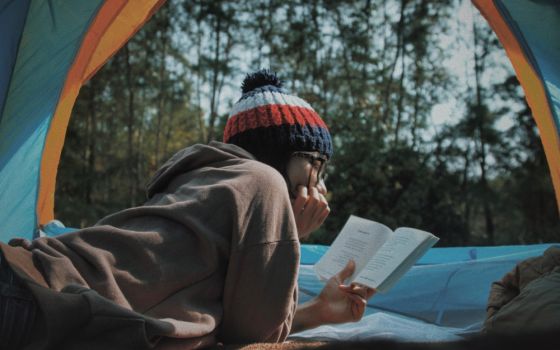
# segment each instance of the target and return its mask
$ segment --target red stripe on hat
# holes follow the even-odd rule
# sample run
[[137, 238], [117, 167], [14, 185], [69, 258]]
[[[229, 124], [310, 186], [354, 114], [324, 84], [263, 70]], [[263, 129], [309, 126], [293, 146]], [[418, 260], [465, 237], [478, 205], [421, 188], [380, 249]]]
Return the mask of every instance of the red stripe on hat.
[[224, 141], [226, 141], [235, 134], [243, 132], [247, 130], [263, 127], [276, 126], [288, 124], [292, 125], [296, 124], [322, 127], [328, 129], [324, 122], [315, 111], [304, 107], [285, 105], [273, 104], [258, 107], [241, 112], [229, 118], [224, 131]]

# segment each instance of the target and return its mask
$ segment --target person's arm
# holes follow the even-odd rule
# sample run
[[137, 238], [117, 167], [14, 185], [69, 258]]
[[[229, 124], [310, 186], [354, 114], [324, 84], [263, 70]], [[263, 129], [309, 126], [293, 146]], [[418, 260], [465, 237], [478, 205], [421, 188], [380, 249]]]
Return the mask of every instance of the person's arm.
[[[349, 285], [343, 285], [344, 281], [354, 273], [355, 263], [350, 260], [345, 268], [329, 280], [319, 296], [297, 307], [290, 333], [294, 333], [317, 327], [324, 324], [329, 324], [359, 321], [364, 314], [368, 299], [374, 294], [376, 290], [353, 284]], [[330, 212], [327, 200], [315, 187], [307, 187], [300, 185], [297, 189], [297, 195], [291, 204], [300, 238], [306, 237], [312, 232], [320, 227]]]
[[315, 328], [323, 324], [318, 316], [322, 311], [319, 303], [317, 299], [313, 299], [305, 303], [298, 305], [292, 325], [290, 333], [295, 333], [303, 331], [309, 329]]
[[487, 313], [486, 318], [488, 319], [498, 312], [501, 308], [508, 303], [519, 294], [518, 277], [519, 276], [518, 265], [513, 270], [506, 274], [500, 281], [496, 281], [492, 283], [488, 299], [487, 308]]
[[488, 299], [487, 308], [487, 320], [495, 314], [503, 307], [519, 295], [522, 288], [533, 280], [542, 275], [541, 267], [544, 259], [544, 255], [527, 259], [520, 262], [509, 272], [503, 276], [501, 280], [492, 283]]
[[350, 322], [360, 321], [364, 314], [368, 299], [372, 297], [376, 290], [369, 288], [353, 284], [347, 286], [342, 284], [345, 279], [353, 274], [355, 267], [355, 263], [351, 260], [345, 268], [336, 275], [329, 279], [326, 285], [320, 294], [315, 298], [297, 307], [290, 334], [317, 327], [324, 324], [330, 324]]
[[237, 198], [235, 202], [235, 224], [232, 236], [232, 246], [229, 250], [222, 302], [223, 316], [219, 326], [219, 340], [226, 344], [239, 344], [253, 342], [281, 342], [288, 336], [295, 313], [297, 302], [297, 279], [300, 250], [295, 223], [292, 216], [289, 198], [284, 180], [279, 173], [271, 168], [259, 165], [256, 170], [240, 180], [236, 188], [243, 189], [233, 193]]

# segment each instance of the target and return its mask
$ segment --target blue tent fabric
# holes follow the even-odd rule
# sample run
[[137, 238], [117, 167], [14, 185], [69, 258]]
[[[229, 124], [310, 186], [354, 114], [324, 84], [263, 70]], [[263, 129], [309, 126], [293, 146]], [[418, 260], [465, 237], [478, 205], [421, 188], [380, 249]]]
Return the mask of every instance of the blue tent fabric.
[[2, 113], [8, 89], [8, 83], [11, 78], [18, 50], [18, 48], [24, 25], [30, 1], [30, 0], [9, 1], [4, 0], [0, 2], [0, 51], [2, 54], [0, 56], [0, 124], [3, 113]]
[[[1, 233], [0, 240], [5, 241], [14, 236], [34, 237], [37, 221], [35, 216], [40, 176], [40, 162], [44, 144], [51, 120], [69, 69], [80, 46], [81, 40], [89, 26], [89, 21], [94, 17], [104, 0], [66, 2], [64, 6], [56, 6], [62, 2], [40, 1], [31, 1], [27, 9], [25, 1], [0, 1], [0, 28], [7, 41], [0, 43], [0, 57], [9, 62], [1, 62], [0, 93], [6, 96], [0, 95], [3, 104], [0, 115], [0, 198], [7, 203], [0, 212]], [[21, 23], [4, 32], [5, 27], [19, 18]], [[25, 21], [21, 20], [25, 14]]]
[[76, 228], [66, 227], [65, 226], [61, 221], [57, 220], [52, 220], [52, 221], [41, 227], [39, 234], [40, 236], [55, 237], [59, 235], [72, 232], [77, 230]]
[[[353, 340], [379, 338], [390, 338], [415, 341], [438, 341], [451, 340], [480, 331], [485, 317], [487, 300], [492, 282], [500, 279], [519, 262], [528, 258], [541, 255], [551, 244], [509, 246], [432, 248], [417, 263], [387, 294], [378, 293], [369, 301], [365, 318], [357, 323], [326, 326], [293, 335], [292, 338], [307, 338], [331, 340]], [[300, 302], [305, 302], [317, 295], [325, 284], [318, 279], [313, 270], [313, 266], [329, 247], [324, 246], [310, 245], [302, 245], [302, 256], [298, 283], [300, 290]]]
[[[518, 38], [523, 38], [520, 43], [524, 48], [529, 60], [546, 87], [547, 98], [551, 107], [556, 128], [560, 131], [560, 76], [559, 72], [560, 52], [560, 9], [558, 0], [527, 1], [523, 0], [497, 0], [496, 5], [502, 15], [507, 18]], [[539, 20], [536, 26], [535, 19]]]

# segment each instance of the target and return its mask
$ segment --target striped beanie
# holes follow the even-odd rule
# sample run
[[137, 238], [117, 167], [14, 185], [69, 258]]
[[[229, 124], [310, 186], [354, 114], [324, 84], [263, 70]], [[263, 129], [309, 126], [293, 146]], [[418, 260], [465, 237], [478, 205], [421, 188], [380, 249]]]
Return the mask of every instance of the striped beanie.
[[298, 151], [316, 151], [330, 158], [333, 152], [331, 137], [327, 127], [324, 122], [308, 103], [297, 96], [288, 94], [283, 88], [280, 79], [273, 73], [268, 70], [264, 69], [247, 75], [242, 84], [242, 97], [234, 104], [225, 127], [223, 142], [240, 146], [254, 155], [256, 159], [274, 167], [283, 174], [285, 165], [291, 153]]

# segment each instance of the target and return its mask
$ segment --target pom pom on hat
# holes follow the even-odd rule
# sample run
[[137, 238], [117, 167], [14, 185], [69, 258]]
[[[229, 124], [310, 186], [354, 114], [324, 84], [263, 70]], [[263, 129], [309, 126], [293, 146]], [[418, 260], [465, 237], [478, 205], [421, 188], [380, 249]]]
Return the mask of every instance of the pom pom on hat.
[[249, 74], [247, 74], [241, 86], [242, 93], [244, 94], [256, 89], [262, 87], [269, 85], [278, 88], [283, 88], [283, 82], [279, 79], [275, 73], [267, 69], [263, 69], [256, 72]]
[[228, 119], [224, 132], [224, 142], [238, 145], [253, 154], [257, 159], [278, 169], [278, 163], [285, 161], [292, 152], [301, 151], [316, 151], [330, 158], [333, 152], [331, 136], [325, 123], [307, 102], [297, 96], [289, 94], [284, 90], [282, 82], [276, 74], [266, 69], [246, 75], [241, 87], [243, 95], [234, 105]]

